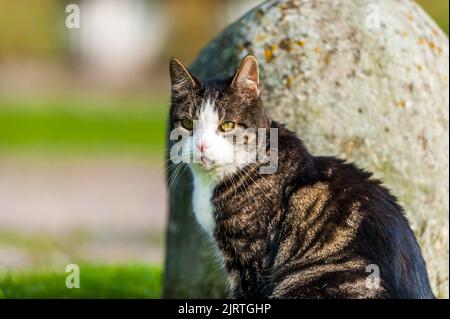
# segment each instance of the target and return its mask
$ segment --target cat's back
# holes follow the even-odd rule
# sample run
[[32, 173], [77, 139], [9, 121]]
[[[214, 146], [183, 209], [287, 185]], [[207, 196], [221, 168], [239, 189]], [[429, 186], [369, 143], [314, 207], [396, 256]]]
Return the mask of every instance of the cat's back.
[[[424, 262], [419, 247], [400, 206], [386, 188], [378, 181], [371, 178], [371, 174], [361, 170], [353, 165], [332, 157], [316, 157], [313, 161], [318, 173], [310, 180], [298, 186], [292, 193], [287, 207], [285, 224], [281, 238], [280, 252], [275, 263], [279, 265], [287, 265], [288, 273], [293, 270], [301, 277], [306, 276], [314, 288], [321, 285], [330, 289], [322, 294], [349, 297], [433, 298], [429, 284]], [[375, 268], [381, 272], [380, 289], [368, 289], [366, 283], [367, 275], [366, 270]], [[310, 274], [315, 274], [313, 280]]]

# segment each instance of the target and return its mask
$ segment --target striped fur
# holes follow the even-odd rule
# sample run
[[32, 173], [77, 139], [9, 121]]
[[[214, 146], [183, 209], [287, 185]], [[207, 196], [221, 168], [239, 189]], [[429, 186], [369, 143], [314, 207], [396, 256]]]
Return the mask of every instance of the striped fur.
[[[381, 182], [372, 178], [371, 174], [341, 160], [331, 157], [316, 157], [310, 154], [297, 136], [282, 125], [269, 119], [264, 113], [259, 97], [252, 96], [233, 86], [233, 80], [201, 82], [191, 74], [185, 75], [178, 69], [172, 71], [172, 82], [176, 84], [177, 76], [185, 77], [183, 84], [193, 77], [192, 86], [172, 89], [171, 124], [173, 128], [173, 119], [189, 116], [195, 117], [201, 102], [209, 98], [215, 100], [214, 106], [220, 118], [227, 118], [254, 128], [278, 128], [279, 142], [278, 150], [279, 166], [275, 174], [263, 175], [258, 172], [262, 164], [257, 162], [239, 168], [233, 173], [217, 179], [210, 199], [214, 223], [212, 235], [221, 253], [230, 285], [236, 298], [433, 298], [424, 261], [419, 246], [399, 204]], [[365, 271], [369, 265], [375, 265], [380, 269], [379, 285], [368, 285], [369, 274]]]

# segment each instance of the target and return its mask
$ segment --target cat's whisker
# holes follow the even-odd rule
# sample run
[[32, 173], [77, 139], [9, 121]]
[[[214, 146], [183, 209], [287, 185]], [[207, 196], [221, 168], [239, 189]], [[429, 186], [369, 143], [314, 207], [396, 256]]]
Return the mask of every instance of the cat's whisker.
[[183, 164], [184, 163], [177, 163], [171, 162], [171, 159], [168, 159], [161, 164], [157, 166], [157, 168], [152, 172], [152, 176], [157, 176], [168, 175], [171, 171], [174, 168], [178, 165]]
[[234, 178], [233, 174], [231, 174], [229, 175], [232, 181], [232, 187], [234, 191], [234, 193], [237, 197], [238, 196], [236, 183], [235, 176]]
[[269, 202], [270, 204], [271, 200], [267, 195], [265, 191], [261, 188], [257, 181], [255, 181], [251, 175], [247, 172], [244, 170], [241, 171], [247, 176], [247, 177], [251, 179], [254, 184], [259, 189], [263, 195]]
[[166, 171], [169, 175], [169, 179], [168, 177], [169, 183], [168, 187], [170, 191], [172, 187], [175, 182], [175, 181], [178, 176], [177, 176], [180, 171], [183, 172], [186, 167], [186, 163], [182, 160], [181, 162], [177, 163], [172, 162], [171, 165], [170, 163], [166, 169]]
[[248, 181], [244, 178], [243, 177], [242, 173], [238, 172], [240, 171], [238, 169], [237, 173], [240, 179], [242, 179], [244, 186], [243, 184], [244, 191], [247, 195], [248, 194], [249, 186]]
[[181, 164], [176, 167], [174, 172], [169, 179], [169, 183], [168, 187], [169, 191], [172, 191], [172, 189], [175, 184], [178, 177], [184, 172], [185, 166], [184, 164]]
[[275, 186], [266, 176], [268, 175], [262, 175], [259, 171], [259, 167], [251, 167], [249, 168], [253, 171], [250, 172], [254, 172], [256, 173], [261, 177], [261, 181], [267, 185], [270, 186], [271, 191], [274, 191], [276, 195], [280, 198], [281, 198], [280, 194], [277, 191]]
[[166, 161], [165, 162], [157, 166], [155, 170], [151, 173], [154, 175], [159, 175], [166, 172], [171, 168], [178, 164], [179, 163], [175, 163]]

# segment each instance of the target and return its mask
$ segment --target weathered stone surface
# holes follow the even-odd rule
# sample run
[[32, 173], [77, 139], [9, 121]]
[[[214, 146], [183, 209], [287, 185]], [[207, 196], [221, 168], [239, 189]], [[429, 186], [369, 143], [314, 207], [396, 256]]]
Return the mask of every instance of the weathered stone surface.
[[[417, 4], [408, 0], [335, 0], [329, 1], [300, 0], [296, 1], [268, 1], [251, 11], [224, 31], [204, 49], [192, 66], [192, 70], [202, 78], [230, 76], [244, 56], [250, 53], [256, 56], [261, 66], [262, 99], [269, 114], [298, 133], [313, 154], [339, 156], [370, 170], [390, 188], [404, 207], [422, 247], [435, 293], [440, 297], [448, 297], [449, 255], [448, 245], [449, 185], [449, 69], [448, 38]], [[179, 201], [183, 203], [172, 207], [172, 214], [189, 214], [189, 192], [184, 192]], [[189, 256], [197, 261], [185, 275], [189, 277], [191, 271], [201, 270], [204, 260], [210, 260], [209, 256], [192, 251]], [[202, 250], [206, 247], [197, 235], [179, 233], [186, 245], [194, 239]], [[169, 227], [184, 227], [172, 217]], [[188, 175], [180, 184], [190, 183]], [[171, 196], [178, 196], [176, 186]], [[190, 227], [187, 232], [197, 232]]]

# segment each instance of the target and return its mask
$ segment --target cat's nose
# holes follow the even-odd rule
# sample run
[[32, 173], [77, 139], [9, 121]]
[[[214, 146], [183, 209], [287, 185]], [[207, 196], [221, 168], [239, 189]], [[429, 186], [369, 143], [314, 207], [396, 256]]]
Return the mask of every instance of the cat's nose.
[[200, 143], [198, 143], [197, 146], [200, 151], [200, 152], [204, 152], [207, 148], [208, 147], [206, 143], [202, 142]]

